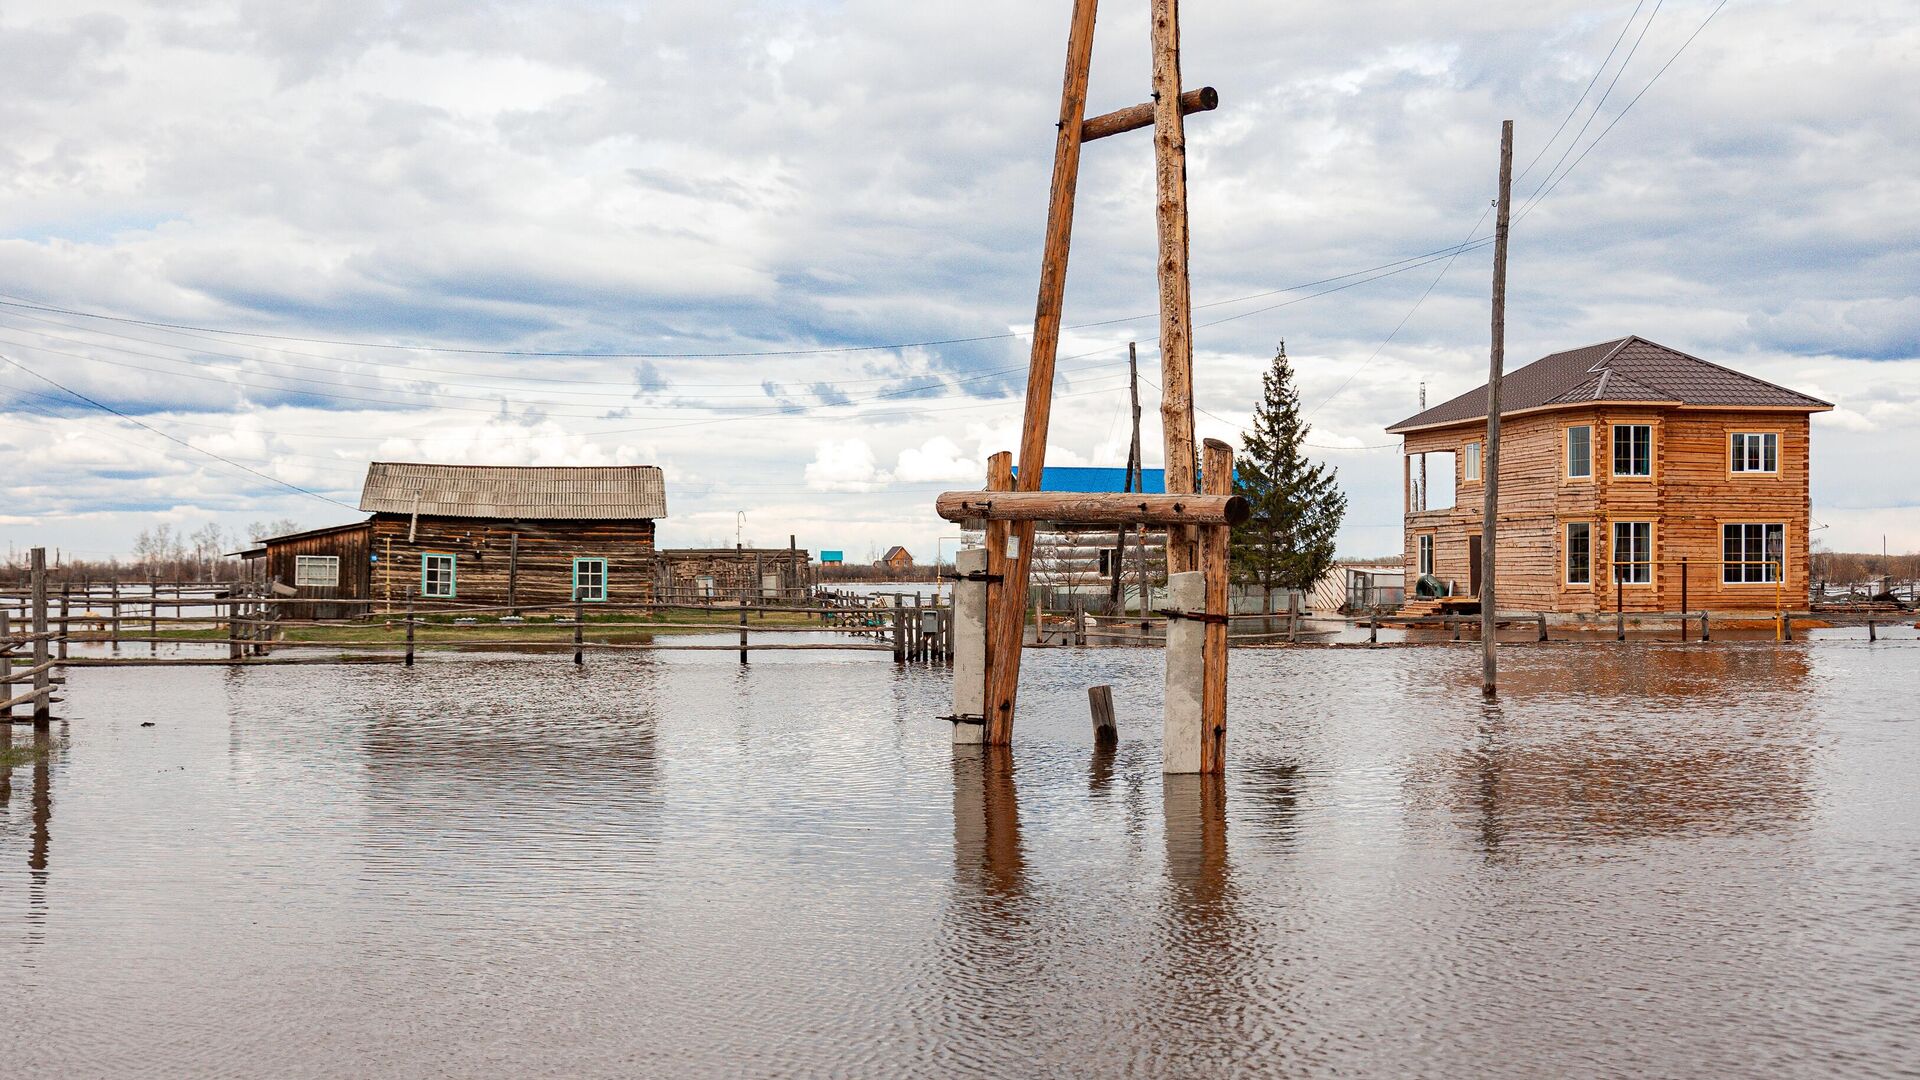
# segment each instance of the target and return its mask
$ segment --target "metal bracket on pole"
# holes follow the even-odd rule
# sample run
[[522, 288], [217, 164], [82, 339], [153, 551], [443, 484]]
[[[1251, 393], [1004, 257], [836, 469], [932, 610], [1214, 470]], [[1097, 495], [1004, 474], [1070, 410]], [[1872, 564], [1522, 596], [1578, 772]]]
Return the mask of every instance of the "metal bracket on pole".
[[940, 575], [944, 580], [978, 582], [997, 583], [1005, 580], [1004, 575], [990, 574], [983, 571], [973, 571], [965, 574], [951, 573]]
[[944, 720], [954, 724], [984, 725], [987, 719], [982, 715], [974, 714], [954, 714], [937, 717], [937, 719]]

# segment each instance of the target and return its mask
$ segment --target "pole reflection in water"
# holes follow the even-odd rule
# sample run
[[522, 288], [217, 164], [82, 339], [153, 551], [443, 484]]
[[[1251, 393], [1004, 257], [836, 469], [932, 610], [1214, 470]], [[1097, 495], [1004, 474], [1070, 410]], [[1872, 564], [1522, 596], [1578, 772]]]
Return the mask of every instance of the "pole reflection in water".
[[953, 834], [956, 884], [962, 887], [962, 895], [978, 895], [988, 906], [1006, 911], [1025, 894], [1027, 884], [1010, 747], [955, 746], [953, 757]]

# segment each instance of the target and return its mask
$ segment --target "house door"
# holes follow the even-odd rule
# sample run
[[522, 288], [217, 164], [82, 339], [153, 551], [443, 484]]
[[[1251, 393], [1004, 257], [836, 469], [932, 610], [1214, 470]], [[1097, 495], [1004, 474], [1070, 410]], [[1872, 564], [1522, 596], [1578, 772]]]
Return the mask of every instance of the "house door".
[[1480, 596], [1482, 567], [1482, 533], [1469, 534], [1468, 541], [1469, 574], [1468, 595]]

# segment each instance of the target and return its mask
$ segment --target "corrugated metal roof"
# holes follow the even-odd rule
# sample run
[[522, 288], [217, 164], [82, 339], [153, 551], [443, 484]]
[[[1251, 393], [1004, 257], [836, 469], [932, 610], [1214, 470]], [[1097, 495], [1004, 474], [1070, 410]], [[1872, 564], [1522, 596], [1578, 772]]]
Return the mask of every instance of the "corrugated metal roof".
[[359, 508], [367, 512], [523, 520], [560, 519], [620, 520], [665, 518], [667, 514], [663, 474], [656, 466], [562, 467], [481, 466], [375, 462], [370, 464]]
[[[1635, 336], [1631, 336], [1550, 355], [1504, 375], [1502, 382], [1502, 415], [1538, 407], [1598, 401], [1672, 402], [1685, 405], [1779, 407], [1820, 411], [1832, 408], [1831, 404]], [[1485, 418], [1485, 384], [1388, 427], [1389, 433]]]

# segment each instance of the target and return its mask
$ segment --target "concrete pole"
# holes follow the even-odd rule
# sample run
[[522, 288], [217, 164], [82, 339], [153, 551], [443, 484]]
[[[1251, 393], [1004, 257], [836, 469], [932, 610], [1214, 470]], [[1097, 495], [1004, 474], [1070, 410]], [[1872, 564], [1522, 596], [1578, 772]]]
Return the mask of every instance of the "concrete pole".
[[[984, 717], [986, 685], [987, 583], [983, 580], [967, 580], [971, 575], [986, 573], [987, 551], [975, 548], [958, 551], [955, 556], [956, 580], [953, 587], [951, 648], [953, 672], [953, 715], [959, 717]], [[955, 722], [953, 728], [953, 744], [978, 744], [984, 741], [985, 727], [983, 723]]]
[[[1200, 772], [1202, 747], [1205, 623], [1196, 619], [1168, 618], [1166, 630], [1163, 741], [1163, 774], [1191, 774]], [[1205, 574], [1197, 570], [1169, 574], [1167, 590], [1167, 607], [1174, 612], [1200, 612], [1206, 610]]]

